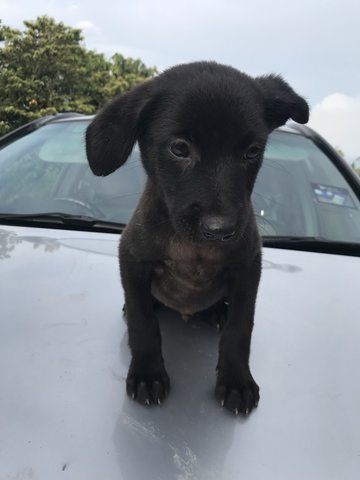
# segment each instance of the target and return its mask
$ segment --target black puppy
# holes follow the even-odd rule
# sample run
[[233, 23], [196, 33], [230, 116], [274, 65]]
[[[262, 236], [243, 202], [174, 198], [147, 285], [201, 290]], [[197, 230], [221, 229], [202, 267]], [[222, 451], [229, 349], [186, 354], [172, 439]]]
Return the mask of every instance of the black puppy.
[[249, 357], [256, 296], [261, 272], [261, 246], [250, 198], [261, 163], [268, 134], [291, 118], [300, 123], [308, 122], [309, 109], [304, 99], [297, 95], [281, 77], [273, 75], [252, 78], [233, 68], [210, 62], [197, 62], [174, 67], [115, 99], [98, 114], [87, 129], [86, 140], [87, 155], [91, 169], [97, 175], [108, 175], [125, 163], [138, 140], [144, 167], [148, 177], [145, 189], [133, 216], [123, 233], [120, 248], [120, 262], [132, 359], [127, 379], [127, 393], [142, 404], [161, 403], [169, 390], [169, 380], [162, 355], [159, 325], [153, 306], [154, 298], [179, 312], [185, 317], [214, 306], [221, 313], [225, 300], [227, 304], [227, 318], [220, 340], [215, 395], [219, 403], [236, 413], [249, 413], [259, 400], [259, 389], [250, 372]]

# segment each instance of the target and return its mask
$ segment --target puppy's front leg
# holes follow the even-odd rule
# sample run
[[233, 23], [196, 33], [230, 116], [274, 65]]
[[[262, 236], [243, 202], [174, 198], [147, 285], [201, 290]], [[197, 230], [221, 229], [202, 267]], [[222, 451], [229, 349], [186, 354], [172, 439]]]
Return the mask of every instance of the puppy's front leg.
[[244, 268], [234, 269], [231, 273], [229, 287], [229, 303], [228, 318], [222, 333], [219, 348], [219, 358], [217, 368], [217, 379], [215, 395], [219, 403], [235, 413], [249, 414], [253, 408], [257, 406], [259, 399], [259, 388], [252, 376], [249, 367], [249, 361], [251, 337], [253, 327], [256, 296], [261, 270], [261, 258], [259, 254], [252, 264]]
[[158, 320], [153, 310], [151, 292], [151, 279], [152, 265], [148, 263], [140, 263], [128, 254], [120, 256], [122, 281], [125, 293], [126, 314], [128, 325], [129, 344], [132, 356], [131, 362], [126, 382], [128, 395], [142, 404], [147, 405], [154, 403], [160, 404], [168, 393], [170, 386], [169, 378], [165, 369], [161, 349], [161, 337]]

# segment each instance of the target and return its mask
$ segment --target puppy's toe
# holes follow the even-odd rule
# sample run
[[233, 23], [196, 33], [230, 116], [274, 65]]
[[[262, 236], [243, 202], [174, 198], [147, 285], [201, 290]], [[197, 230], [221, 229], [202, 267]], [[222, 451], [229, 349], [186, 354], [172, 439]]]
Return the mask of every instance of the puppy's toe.
[[165, 386], [162, 382], [158, 381], [154, 381], [152, 384], [151, 389], [151, 398], [153, 403], [156, 404], [160, 405], [163, 401], [164, 400], [166, 395]]
[[247, 416], [258, 405], [259, 399], [259, 387], [253, 379], [249, 370], [243, 367], [238, 369], [237, 374], [234, 375], [234, 368], [228, 371], [219, 369], [217, 382], [215, 390], [215, 397], [219, 404], [227, 409], [237, 415], [240, 413]]
[[126, 383], [127, 394], [133, 399], [144, 405], [154, 404], [159, 405], [163, 402], [170, 390], [170, 380], [163, 365], [159, 365], [156, 367], [152, 366], [145, 368], [137, 368], [135, 362], [132, 362], [129, 371]]

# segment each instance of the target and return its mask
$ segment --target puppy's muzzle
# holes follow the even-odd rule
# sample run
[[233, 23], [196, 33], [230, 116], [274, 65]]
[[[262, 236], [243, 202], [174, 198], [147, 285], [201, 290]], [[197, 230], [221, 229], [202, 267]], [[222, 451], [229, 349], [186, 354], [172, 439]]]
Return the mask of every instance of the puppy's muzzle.
[[225, 217], [217, 216], [206, 216], [201, 219], [200, 227], [202, 234], [205, 239], [209, 241], [220, 242], [228, 242], [232, 240], [235, 236], [236, 230], [236, 226], [234, 222]]

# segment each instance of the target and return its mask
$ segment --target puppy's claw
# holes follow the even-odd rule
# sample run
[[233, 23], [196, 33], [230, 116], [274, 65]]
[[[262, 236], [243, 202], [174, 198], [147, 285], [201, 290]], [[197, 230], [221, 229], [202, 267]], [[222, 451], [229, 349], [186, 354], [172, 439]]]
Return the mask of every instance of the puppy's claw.
[[135, 398], [135, 393], [132, 393], [131, 396], [132, 400], [136, 399]]
[[149, 404], [150, 406], [150, 400], [147, 398], [144, 403], [144, 404], [148, 406]]
[[221, 409], [222, 407], [223, 409], [224, 405], [225, 402], [223, 398], [220, 402]]
[[158, 405], [161, 405], [161, 401], [159, 397], [157, 401]]
[[237, 408], [235, 408], [234, 413], [237, 417], [239, 413], [239, 412]]
[[247, 408], [245, 412], [245, 415], [248, 416], [249, 414], [249, 408]]

